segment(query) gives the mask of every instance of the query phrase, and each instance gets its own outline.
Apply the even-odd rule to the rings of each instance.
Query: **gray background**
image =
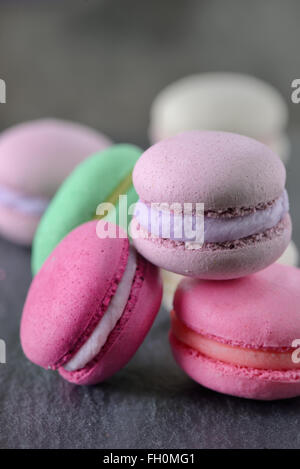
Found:
[[[165,0],[31,1],[10,1],[0,2],[0,77],[7,82],[7,104],[0,106],[0,130],[20,121],[47,116],[53,116],[81,121],[105,132],[116,141],[126,141],[146,146],[149,107],[153,98],[162,87],[177,78],[198,71],[228,70],[251,73],[272,83],[280,90],[288,103],[291,117],[289,131],[292,141],[292,157],[287,170],[295,241],[300,247],[300,223],[297,207],[300,200],[298,151],[300,147],[300,107],[290,102],[290,82],[299,76],[299,31],[300,3],[296,0],[226,0]],[[23,356],[19,345],[18,326],[23,304],[30,281],[30,251],[0,239],[0,337],[7,342],[7,365],[0,365],[0,448],[225,448],[300,447],[300,399],[269,403],[255,402],[220,395],[196,385],[178,369],[172,359],[167,341],[168,315],[162,310],[145,342],[129,365],[106,383],[90,388],[80,388],[62,381],[55,373],[42,370],[30,364]]]

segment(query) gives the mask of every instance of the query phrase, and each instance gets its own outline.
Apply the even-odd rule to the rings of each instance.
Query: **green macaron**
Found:
[[[135,146],[127,144],[119,144],[110,147],[90,157],[76,167],[63,183],[52,200],[42,218],[35,235],[32,248],[32,271],[34,275],[39,271],[44,262],[59,242],[71,231],[78,226],[95,218],[104,218],[110,221],[114,221],[126,229],[123,219],[120,223],[118,210],[119,200],[119,195],[127,195],[127,203],[128,207],[137,201],[138,197],[132,184],[131,176],[134,165],[142,153],[141,149]],[[105,202],[115,205],[116,211],[97,212],[97,207]]]

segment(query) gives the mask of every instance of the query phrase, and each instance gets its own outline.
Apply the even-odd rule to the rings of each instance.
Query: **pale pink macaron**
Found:
[[[63,181],[78,164],[93,153],[101,150],[111,145],[110,139],[99,132],[84,125],[57,119],[41,119],[16,125],[2,132],[0,136],[0,234],[14,242],[26,245],[30,245],[41,216],[45,210],[49,202]]]
[[[174,357],[181,368],[196,381],[204,386],[222,393],[247,398],[266,400],[287,398],[300,395],[300,269],[275,263],[258,273],[239,279],[216,282],[191,279],[184,279],[180,284],[175,294],[170,341]]]
[[[144,259],[131,247],[125,233],[113,225],[103,221],[92,221],[78,227],[65,237],[54,250],[32,282],[25,304],[21,324],[21,341],[24,353],[34,363],[47,369],[58,370],[61,376],[70,382],[81,385],[98,383],[113,375],[128,362],[141,344],[150,328],[160,307],[162,292],[162,288],[158,269]],[[117,234],[117,238],[103,238],[106,229]]]
[[[285,250],[291,238],[291,222],[289,214],[289,204],[285,184],[286,175],[284,165],[273,151],[262,143],[247,137],[232,133],[208,131],[189,131],[162,141],[149,148],[136,163],[133,174],[133,182],[140,199],[136,206],[132,227],[132,234],[136,248],[144,257],[162,268],[181,275],[218,280],[242,277],[260,270],[275,262]],[[182,217],[181,211],[187,209]]]

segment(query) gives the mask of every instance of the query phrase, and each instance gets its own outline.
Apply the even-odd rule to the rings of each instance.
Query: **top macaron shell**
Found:
[[[198,131],[189,131],[157,143],[144,152],[134,168],[133,177],[134,186],[141,199],[147,202],[172,202],[204,203],[204,210],[222,210],[230,208],[257,206],[257,204],[273,200],[280,196],[284,190],[286,174],[284,166],[277,156],[266,146],[250,138],[228,132]]]
[[[10,128],[1,133],[0,138],[0,183],[27,195],[48,198],[52,198],[58,187],[75,166],[88,156],[113,144],[107,137],[95,130],[83,125],[56,119],[41,119],[41,120],[26,122]]]
[[[236,73],[218,72],[216,73],[206,73],[185,77],[168,86],[160,92],[154,101],[151,110],[151,120],[149,134],[152,142],[167,138],[180,132],[195,129],[229,131],[239,133],[263,140],[271,139],[282,131],[286,127],[288,118],[287,106],[278,91],[271,85],[255,77]]]
[[[43,216],[39,225],[33,242],[32,259],[32,272],[36,274],[48,256],[58,243],[72,230],[81,224],[91,220],[96,216],[96,210],[99,204],[106,202],[117,187],[131,172],[142,151],[138,147],[127,144],[118,144],[110,147],[91,156],[79,165],[73,171],[60,187]],[[131,182],[126,191],[128,206],[137,201],[137,195]],[[116,210],[116,223],[118,223],[118,210]],[[118,206],[118,200],[115,205]]]
[[[21,323],[21,342],[25,355],[33,362],[45,368],[58,369],[61,375],[69,381],[79,384],[94,384],[107,378],[124,366],[140,345],[151,326],[159,309],[162,292],[161,284],[157,268],[139,256],[137,258],[137,268],[128,302],[121,318],[97,358],[81,370],[70,372],[63,368],[90,336],[101,319],[117,289],[126,267],[129,251],[129,242],[124,231],[119,229],[117,238],[98,238],[96,231],[98,223],[110,226],[105,222],[92,221],[78,227],[66,236],[49,257],[33,281],[26,300]]]
[[[174,309],[179,319],[188,327],[198,333],[213,338],[215,337],[224,342],[234,346],[258,348],[281,348],[292,347],[292,343],[295,339],[300,338],[300,289],[300,269],[275,263],[267,268],[255,274],[238,279],[220,282],[185,279],[180,283],[174,298]]]

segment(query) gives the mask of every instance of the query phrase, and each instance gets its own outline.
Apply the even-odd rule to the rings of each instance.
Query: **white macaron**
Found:
[[[219,130],[233,132],[252,137],[271,147],[284,161],[288,160],[290,145],[286,133],[288,114],[287,106],[282,96],[272,85],[252,76],[237,73],[221,72],[216,72],[188,76],[171,84],[161,91],[155,99],[151,108],[149,135],[151,144],[181,132],[189,130]]]

